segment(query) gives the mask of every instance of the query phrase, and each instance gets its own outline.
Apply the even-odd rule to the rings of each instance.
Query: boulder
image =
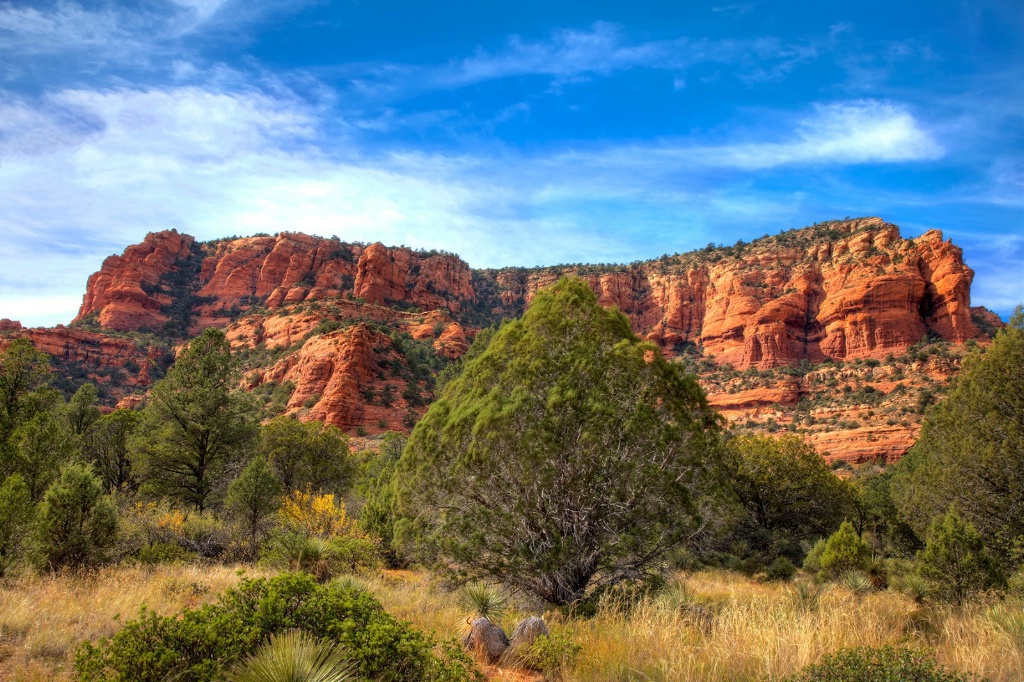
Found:
[[[463,638],[462,643],[463,647],[477,655],[484,663],[493,664],[499,660],[508,648],[510,643],[505,633],[500,626],[493,623],[486,617],[479,617],[471,620],[469,630]]]
[[[543,619],[532,615],[520,622],[513,631],[509,647],[505,655],[506,660],[517,662],[522,660],[536,639],[542,635],[549,635],[549,630]]]

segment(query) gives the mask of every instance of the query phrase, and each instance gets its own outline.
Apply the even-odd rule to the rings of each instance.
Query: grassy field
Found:
[[[815,603],[799,596],[791,585],[757,584],[740,575],[723,572],[703,572],[682,576],[658,596],[636,600],[607,600],[592,619],[578,619],[547,613],[552,629],[567,632],[583,646],[582,654],[560,677],[581,682],[613,680],[733,681],[764,680],[789,674],[841,647],[857,645],[906,644],[932,650],[942,663],[957,670],[973,672],[998,682],[1018,682],[1024,678],[1024,610],[1018,602],[973,606],[962,611],[941,607],[921,607],[896,592],[881,592],[859,597],[841,587],[824,588]],[[87,576],[21,577],[0,584],[0,680],[70,680],[75,649],[80,641],[111,635],[143,605],[165,614],[213,600],[219,592],[247,576],[264,575],[260,570],[227,567],[163,566],[151,569],[112,567]],[[424,573],[393,571],[362,578],[389,611],[419,627],[445,636],[461,632],[467,616],[455,596],[436,587]],[[537,605],[518,603],[501,621],[508,631],[519,618],[543,610]]]

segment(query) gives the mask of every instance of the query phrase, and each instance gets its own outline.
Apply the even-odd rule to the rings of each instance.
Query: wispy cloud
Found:
[[[518,35],[512,35],[501,49],[490,51],[479,48],[471,55],[435,65],[409,65],[392,63],[357,65],[351,81],[359,91],[373,96],[403,96],[434,89],[458,89],[488,81],[533,76],[547,78],[556,87],[598,76],[604,76],[635,69],[649,69],[682,72],[698,64],[716,63],[733,65],[739,78],[748,84],[778,79],[800,64],[815,59],[819,50],[812,42],[790,43],[768,36],[745,39],[692,39],[685,37],[667,40],[631,42],[621,26],[605,22],[596,22],[588,29],[558,29],[547,40],[529,41]]]

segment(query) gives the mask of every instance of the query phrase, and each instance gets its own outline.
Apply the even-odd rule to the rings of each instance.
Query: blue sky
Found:
[[[67,322],[76,314],[89,273],[149,231],[176,227],[201,239],[285,230],[454,251],[475,267],[583,262],[628,262],[848,216],[880,215],[911,237],[936,227],[960,245],[976,274],[972,300],[1006,316],[1024,297],[1024,3],[1008,2],[598,2],[286,2],[282,0],[142,0],[130,2],[0,2],[0,315],[32,324]]]

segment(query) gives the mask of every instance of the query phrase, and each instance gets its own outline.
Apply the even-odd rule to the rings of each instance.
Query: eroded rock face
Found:
[[[35,348],[50,355],[59,362],[79,365],[88,380],[102,387],[108,386],[111,397],[116,401],[132,390],[146,389],[152,384],[152,369],[166,366],[171,358],[164,357],[163,350],[156,348],[149,350],[139,347],[134,340],[59,326],[51,328],[11,329],[0,341],[0,353],[16,338],[23,337],[29,339]],[[115,370],[122,378],[116,381],[112,375]]]
[[[518,316],[536,293],[566,274],[585,278],[604,306],[616,306],[628,317],[635,332],[660,346],[665,354],[703,354],[721,365],[762,370],[830,359],[851,360],[899,355],[927,334],[960,343],[1002,324],[990,311],[970,307],[971,270],[964,265],[961,250],[935,230],[911,240],[901,238],[897,227],[875,218],[827,223],[724,249],[709,249],[621,267],[586,266],[473,271],[455,255],[345,242],[292,233],[199,243],[174,231],[154,233],[119,256],[111,256],[91,278],[78,318],[114,330],[158,329],[168,321],[194,333],[207,326],[225,327],[234,348],[301,349],[251,369],[245,384],[252,388],[271,382],[296,384],[287,408],[304,419],[321,419],[350,431],[406,430],[430,398],[425,386],[413,387],[392,372],[406,360],[380,325],[432,346],[436,354],[453,360],[464,353],[475,331],[502,318]],[[917,424],[842,430],[845,436],[815,435],[816,447],[849,460],[897,457],[916,433]],[[806,386],[786,378],[766,387],[710,387],[710,401],[730,419],[744,421],[806,397]],[[66,352],[60,342],[40,337],[39,343],[58,358]],[[0,322],[0,332],[16,333],[15,323]],[[116,351],[103,355],[118,363]],[[131,377],[139,387],[147,377]],[[83,349],[71,353],[94,358]]]
[[[142,243],[128,247],[121,256],[113,255],[107,258],[99,271],[90,276],[82,305],[76,322],[95,314],[100,325],[106,328],[122,331],[158,328],[170,319],[161,309],[172,301],[170,297],[146,293],[156,288],[161,279],[179,267],[181,261],[188,258],[196,241],[191,237],[171,230],[148,234]]]

